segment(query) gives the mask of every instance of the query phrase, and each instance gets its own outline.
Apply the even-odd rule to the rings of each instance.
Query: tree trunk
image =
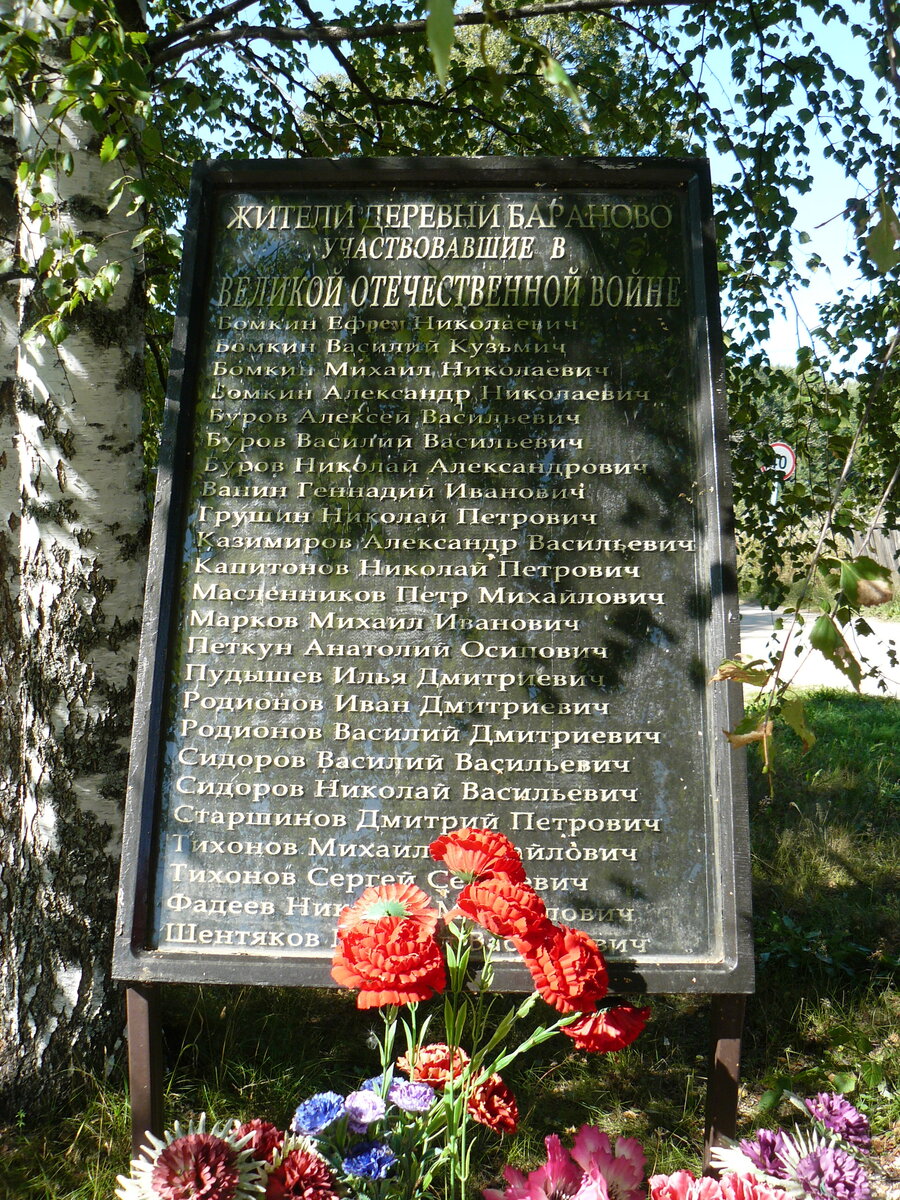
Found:
[[[4,667],[0,680],[4,711],[0,756],[2,858],[0,862],[0,1115],[51,1102],[72,1084],[68,1073],[101,1068],[122,1035],[120,990],[110,980],[111,943],[143,580],[146,515],[141,450],[143,287],[129,225],[122,205],[110,218],[104,204],[117,164],[100,164],[94,131],[67,116],[60,148],[73,154],[73,173],[49,172],[40,185],[56,197],[55,222],[100,246],[100,255],[122,262],[122,278],[110,304],[82,306],[70,320],[71,333],[59,347],[17,336],[14,352],[0,345],[0,407],[5,455],[0,461],[0,636]],[[9,155],[28,160],[46,133],[44,113],[20,109],[0,152],[0,187],[5,201]],[[36,264],[57,227],[44,234],[27,213],[28,196],[20,194],[17,212],[3,206],[0,237],[17,240],[24,261]],[[21,280],[14,309],[8,284],[0,295],[0,335],[23,334],[43,312],[41,288]],[[51,70],[62,47],[47,39],[41,52]],[[30,24],[40,18],[28,5],[19,18]]]

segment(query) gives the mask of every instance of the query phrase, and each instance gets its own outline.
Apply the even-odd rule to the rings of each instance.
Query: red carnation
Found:
[[[441,836],[431,843],[429,850],[432,857],[446,864],[450,871],[468,882],[472,882],[490,877],[502,877],[514,883],[524,883],[526,876],[519,853],[513,844],[505,835],[498,831],[467,827]]]
[[[489,878],[469,885],[460,894],[456,908],[450,916],[461,912],[498,937],[516,939],[527,945],[550,936],[553,928],[547,917],[544,902],[527,884],[514,883],[502,878]]]
[[[238,1155],[233,1146],[222,1138],[209,1133],[191,1133],[174,1140],[160,1152],[153,1167],[151,1182],[155,1195],[162,1200],[232,1200],[241,1179],[237,1164]]]
[[[439,919],[438,910],[432,906],[431,898],[414,884],[387,884],[367,888],[352,906],[344,908],[339,915],[338,930],[344,932],[362,925],[370,926],[386,918],[404,918],[416,921],[425,933],[434,933]]]
[[[469,1098],[467,1104],[468,1113],[477,1121],[497,1133],[504,1134],[515,1133],[518,1121],[518,1110],[515,1097],[499,1075],[495,1074],[476,1087]]]
[[[270,1122],[258,1118],[236,1126],[234,1134],[235,1139],[239,1140],[251,1134],[250,1140],[241,1148],[250,1150],[253,1158],[259,1161],[271,1162],[274,1152],[282,1147],[285,1135],[277,1126]]]
[[[605,961],[595,942],[583,930],[560,926],[554,926],[549,937],[543,942],[516,942],[531,973],[536,989],[546,1002],[562,1013],[591,1012],[608,991],[608,979]]]
[[[650,1008],[636,1008],[628,1003],[600,1012],[594,1013],[563,1028],[563,1032],[572,1038],[580,1049],[596,1053],[607,1053],[619,1050],[633,1042],[643,1031],[651,1012]]]
[[[407,1074],[412,1081],[426,1083],[437,1089],[443,1089],[452,1077],[458,1078],[470,1061],[467,1053],[461,1047],[454,1047],[452,1054],[452,1072],[451,1068],[451,1048],[445,1043],[432,1043],[418,1048],[411,1063],[408,1055],[397,1059],[397,1068]]]
[[[339,1194],[336,1181],[324,1159],[313,1151],[300,1148],[288,1152],[284,1159],[269,1175],[266,1183],[265,1200],[338,1200]]]
[[[444,964],[437,941],[413,918],[384,917],[373,925],[366,923],[339,933],[339,942],[333,958],[332,976],[340,986],[358,989],[357,1007],[361,1009],[391,1005],[404,1005],[428,999],[435,993],[443,991],[446,983]]]

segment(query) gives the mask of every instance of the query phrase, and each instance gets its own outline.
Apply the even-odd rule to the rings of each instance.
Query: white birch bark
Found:
[[[57,224],[97,243],[101,257],[122,263],[122,277],[110,304],[82,306],[71,320],[71,333],[59,347],[21,337],[43,310],[41,292],[29,281],[19,283],[17,313],[8,306],[8,288],[0,298],[0,334],[18,324],[13,370],[0,381],[4,397],[14,392],[13,437],[5,439],[7,462],[0,476],[0,528],[7,543],[2,637],[12,669],[5,680],[1,776],[9,782],[0,817],[3,851],[0,861],[0,1110],[14,1111],[64,1085],[68,1070],[96,1067],[121,1036],[121,996],[110,980],[110,957],[126,766],[143,581],[146,512],[141,457],[143,283],[131,242],[139,218],[125,219],[123,204],[111,217],[105,212],[108,187],[118,167],[99,163],[96,133],[72,117],[60,129],[60,148],[72,152],[73,174],[48,173],[40,186],[55,195]],[[48,133],[44,113],[20,110],[14,117],[15,151],[26,161]],[[49,237],[27,214],[28,195],[19,194],[17,238],[25,261],[37,264]],[[40,20],[40,11],[27,2],[19,11],[22,23]],[[43,52],[52,68],[56,45],[47,41]]]
[[[3,1006],[0,1028],[0,1060],[5,1060],[14,1027],[7,1019],[5,1001],[11,981],[6,958],[6,933],[19,889],[13,885],[19,805],[20,723],[15,717],[20,692],[22,631],[18,608],[20,571],[19,566],[19,479],[16,435],[17,300],[18,286],[13,277],[18,241],[18,223],[15,189],[16,150],[10,122],[0,123],[0,277],[0,417],[0,994]],[[0,1079],[4,1070],[0,1064]]]

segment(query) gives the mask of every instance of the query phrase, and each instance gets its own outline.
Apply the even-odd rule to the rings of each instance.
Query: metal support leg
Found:
[[[703,1165],[705,1174],[712,1174],[709,1164],[711,1148],[716,1145],[720,1137],[735,1138],[737,1127],[738,1097],[742,1036],[746,1003],[745,995],[727,994],[713,997],[711,1020],[712,1048],[707,1094],[706,1119]]]
[[[163,1131],[163,1076],[161,1035],[156,994],[152,986],[134,985],[126,988],[126,1002],[129,1076],[132,1122],[132,1156],[137,1157],[148,1131],[159,1137]]]

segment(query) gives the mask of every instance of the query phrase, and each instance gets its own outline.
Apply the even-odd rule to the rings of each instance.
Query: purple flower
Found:
[[[820,1200],[871,1200],[871,1189],[865,1172],[850,1154],[838,1147],[820,1145],[815,1147],[796,1164],[794,1175],[807,1194]]]
[[[334,1092],[324,1092],[317,1094],[300,1104],[296,1110],[290,1127],[291,1132],[303,1135],[315,1135],[325,1130],[344,1114],[344,1098]]]
[[[367,1090],[359,1090],[350,1094],[343,1104],[348,1115],[348,1128],[355,1133],[364,1133],[372,1123],[384,1116],[386,1109],[385,1101],[375,1091]]]
[[[423,1082],[414,1082],[401,1079],[393,1081],[388,1092],[388,1100],[403,1111],[414,1113],[423,1113],[429,1110],[436,1100],[436,1092],[431,1086]]]
[[[834,1093],[819,1093],[815,1098],[805,1100],[806,1107],[812,1116],[823,1124],[825,1128],[835,1133],[847,1143],[867,1152],[871,1147],[870,1127],[867,1118],[842,1096]]]
[[[792,1146],[790,1140],[780,1129],[774,1131],[762,1129],[758,1131],[756,1140],[741,1140],[740,1149],[755,1166],[766,1174],[781,1179],[787,1178],[788,1171],[783,1160],[784,1152]]]
[[[376,1142],[365,1142],[357,1145],[354,1149],[354,1153],[343,1160],[342,1166],[345,1173],[354,1177],[378,1180],[386,1178],[397,1158],[385,1144]]]

